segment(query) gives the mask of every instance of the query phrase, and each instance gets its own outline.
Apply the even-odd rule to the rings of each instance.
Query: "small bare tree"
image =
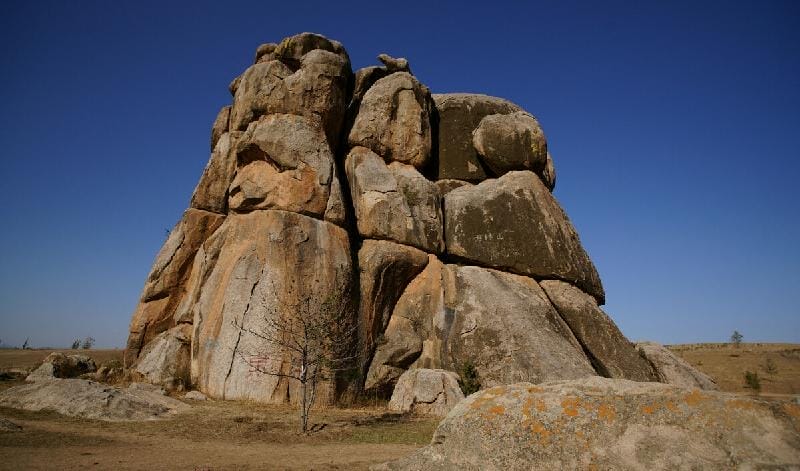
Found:
[[[736,330],[734,330],[734,331],[730,338],[735,348],[739,348],[743,339],[743,335]]]
[[[321,300],[315,289],[307,289],[301,294],[292,281],[283,287],[276,299],[285,300],[278,304],[261,299],[262,311],[258,328],[247,327],[242,320],[233,323],[242,333],[253,337],[262,346],[254,351],[236,351],[241,359],[247,363],[254,372],[299,382],[301,430],[305,433],[309,432],[308,418],[317,396],[317,386],[324,381],[336,382],[338,377],[356,371],[357,349],[355,348],[357,335],[357,322],[350,298],[350,279],[336,276],[342,281],[330,295]],[[312,286],[320,286],[319,281],[315,280]],[[278,293],[273,282],[272,293]]]

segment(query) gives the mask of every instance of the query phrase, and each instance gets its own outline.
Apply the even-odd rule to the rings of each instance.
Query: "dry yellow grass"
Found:
[[[697,344],[673,345],[668,347],[688,362],[714,379],[722,391],[742,393],[754,393],[751,389],[745,388],[744,375],[746,371],[758,373],[761,386],[761,393],[765,395],[800,395],[800,344],[758,343],[742,343],[738,348],[729,343],[703,343]],[[776,371],[772,373],[768,372],[767,364],[768,360],[775,366]]]

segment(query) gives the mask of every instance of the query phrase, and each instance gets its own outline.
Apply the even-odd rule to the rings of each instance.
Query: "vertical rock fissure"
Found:
[[[584,354],[597,374],[603,377],[611,378],[611,374],[608,370],[591,351],[587,346],[581,337],[577,335],[568,322],[546,290],[542,289],[548,301],[564,324],[570,331],[579,344]]]
[[[243,312],[240,326],[237,326],[237,338],[235,343],[231,352],[231,360],[223,384],[223,400],[227,394],[228,382],[238,353],[238,349],[245,326],[245,319],[250,309],[254,294],[263,277],[266,265],[264,265],[253,285],[251,288],[248,302]]]

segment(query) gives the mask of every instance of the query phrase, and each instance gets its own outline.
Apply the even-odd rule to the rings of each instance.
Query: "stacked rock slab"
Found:
[[[297,400],[296,384],[282,376],[263,375],[253,361],[267,361],[281,372],[291,368],[284,349],[249,333],[298,314],[292,307],[303,303],[316,313],[332,298],[358,330],[348,341],[358,356],[357,373],[323,384],[320,400],[332,402],[350,392],[389,394],[405,371],[421,368],[456,372],[474,368],[484,387],[522,381],[566,380],[598,375],[646,381],[659,379],[651,364],[630,344],[600,307],[606,298],[597,272],[566,215],[552,195],[556,171],[538,120],[515,104],[499,98],[468,94],[433,95],[412,73],[407,60],[380,55],[381,64],[353,72],[342,44],[308,32],[258,47],[255,62],[229,85],[234,103],[221,109],[212,126],[210,159],[191,198],[190,206],[157,257],[132,320],[125,358],[126,366],[137,378],[167,386],[186,383],[213,398],[282,402]]]

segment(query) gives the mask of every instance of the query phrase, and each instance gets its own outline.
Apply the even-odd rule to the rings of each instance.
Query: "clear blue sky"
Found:
[[[629,338],[664,342],[724,341],[737,328],[748,341],[800,341],[800,149],[800,1],[539,2],[365,3],[304,1],[296,2],[6,2],[0,20],[0,198],[3,208],[0,235],[0,338],[5,344],[66,345],[74,338],[93,335],[101,346],[124,346],[129,319],[154,256],[183,210],[208,158],[209,128],[219,108],[230,102],[227,83],[251,64],[256,46],[302,31],[315,31],[341,41],[349,51],[355,69],[376,63],[379,52],[408,58],[416,75],[435,92],[479,92],[509,98],[537,116],[545,129],[558,173],[556,195],[570,216],[606,284],[608,311]]]

